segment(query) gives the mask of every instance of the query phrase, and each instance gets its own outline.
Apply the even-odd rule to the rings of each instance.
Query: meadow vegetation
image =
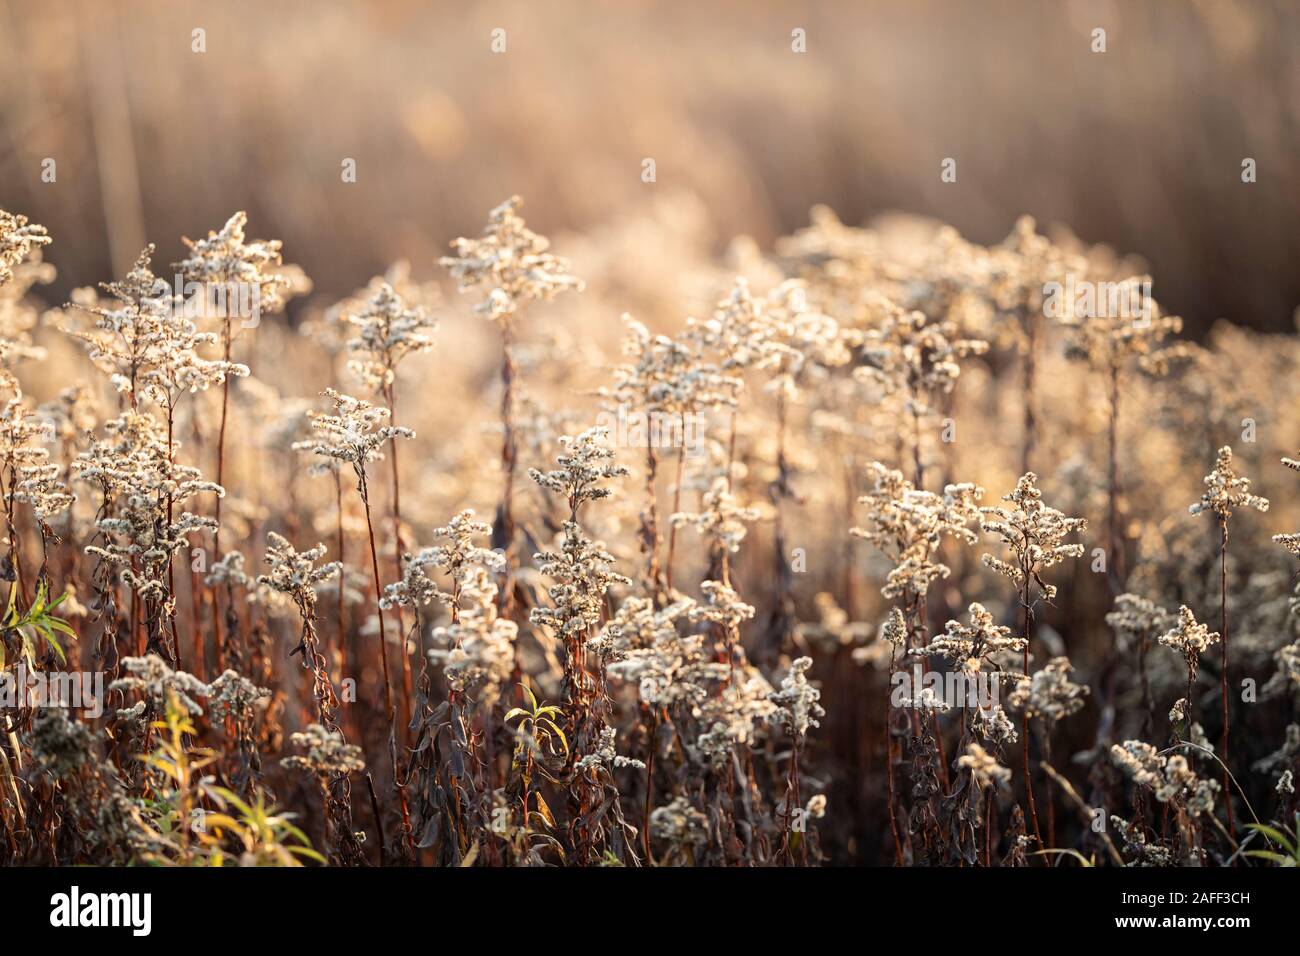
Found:
[[[0,864],[214,865],[919,866],[1256,866],[1295,862],[1300,756],[1300,612],[1297,462],[1300,336],[1256,333],[1222,321],[1197,342],[1151,298],[1137,314],[1049,301],[1060,283],[1150,289],[1140,261],[1020,218],[1003,242],[983,247],[936,223],[897,216],[869,229],[845,225],[825,206],[767,251],[742,238],[715,257],[679,236],[691,259],[679,272],[715,304],[697,316],[642,323],[616,302],[628,264],[609,250],[671,247],[682,220],[653,214],[555,251],[510,197],[437,262],[399,263],[340,303],[320,302],[278,241],[258,238],[243,212],[177,249],[171,266],[149,245],[127,273],[53,303],[41,298],[58,265],[58,238],[20,214],[0,212],[0,498],[3,505],[0,749]],[[954,698],[957,675],[993,695]]]

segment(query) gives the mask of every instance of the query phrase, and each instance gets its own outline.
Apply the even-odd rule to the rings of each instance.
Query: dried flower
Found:
[[[708,839],[708,822],[706,816],[693,808],[686,797],[680,795],[668,804],[654,809],[650,819],[651,835],[655,838],[679,847],[690,846],[702,846]]]
[[[1233,453],[1228,445],[1218,450],[1215,468],[1204,479],[1206,490],[1199,501],[1190,506],[1189,513],[1194,515],[1206,510],[1212,511],[1221,520],[1229,519],[1235,507],[1250,507],[1262,512],[1267,511],[1269,506],[1268,499],[1249,493],[1250,479],[1237,475],[1233,467]]]
[[[867,363],[854,370],[855,376],[883,389],[886,395],[898,393],[904,395],[908,414],[927,414],[936,401],[953,390],[961,371],[960,360],[972,355],[980,355],[988,350],[988,343],[980,340],[957,338],[954,324],[947,321],[934,321],[919,311],[908,312],[890,303],[883,303],[885,314],[878,328],[867,332],[861,352]]]
[[[767,514],[763,508],[739,506],[724,477],[717,477],[701,497],[701,506],[699,512],[679,512],[670,516],[670,521],[674,526],[690,525],[696,528],[712,548],[720,549],[729,554],[736,554],[748,531],[746,523],[758,521]]]
[[[359,473],[368,464],[382,459],[381,446],[390,440],[399,438],[412,439],[415,433],[411,429],[384,424],[392,417],[389,409],[375,406],[366,401],[342,394],[329,387],[323,393],[333,404],[336,415],[314,415],[310,423],[317,432],[317,442],[310,448],[315,454],[342,462],[350,463]]]
[[[43,226],[29,222],[27,217],[0,210],[0,287],[14,278],[13,267],[28,257],[35,250],[50,243],[51,239]]]
[[[1116,633],[1121,650],[1154,638],[1172,627],[1173,619],[1169,612],[1147,599],[1133,593],[1124,593],[1115,598],[1115,610],[1106,615],[1106,622]]]
[[[1208,632],[1208,626],[1197,623],[1190,609],[1185,606],[1180,606],[1177,624],[1157,639],[1158,643],[1180,653],[1183,657],[1189,672],[1189,683],[1194,681],[1200,657],[1209,647],[1219,642],[1220,635],[1216,632]]]
[[[616,455],[606,442],[608,431],[602,427],[588,429],[577,436],[562,436],[559,441],[563,451],[555,460],[562,467],[546,472],[529,468],[529,476],[541,486],[564,496],[568,501],[573,514],[582,503],[607,498],[613,492],[599,483],[608,480],[629,475],[628,468],[611,463]]]
[[[1038,717],[1054,723],[1081,710],[1089,691],[1088,686],[1076,684],[1069,679],[1074,670],[1067,657],[1057,657],[1050,660],[1030,678],[1022,679],[1009,696],[1008,702],[1012,708],[1025,711],[1030,718]]]
[[[316,568],[316,564],[327,552],[326,545],[320,544],[306,552],[297,552],[284,537],[274,532],[267,532],[268,547],[265,562],[271,569],[269,575],[259,575],[256,581],[292,598],[307,615],[311,613],[316,601],[316,585],[336,577],[340,574],[342,566],[339,562],[331,562]]]
[[[866,526],[850,528],[850,533],[867,540],[895,565],[880,592],[887,598],[925,595],[933,581],[949,576],[949,566],[933,560],[944,537],[950,537],[972,544],[977,540],[969,525],[978,518],[982,510],[977,506],[984,489],[968,484],[953,484],[946,487],[942,496],[915,488],[901,473],[878,462],[867,465],[873,482],[873,489],[858,501],[866,510]]]
[[[1001,765],[994,756],[990,754],[978,743],[972,742],[967,745],[966,753],[958,758],[958,767],[970,771],[980,788],[997,787],[1004,787],[1009,784],[1011,777],[1010,769]]]
[[[1010,628],[995,624],[992,614],[980,604],[972,603],[968,609],[970,624],[964,625],[954,619],[947,622],[944,634],[934,637],[928,646],[913,650],[912,654],[920,658],[938,654],[968,674],[978,674],[996,653],[1024,651],[1026,639],[1010,637]]]
[[[1112,760],[1136,783],[1152,790],[1160,803],[1175,801],[1185,806],[1192,817],[1212,813],[1220,788],[1217,781],[1200,779],[1181,755],[1166,756],[1157,752],[1151,745],[1135,740],[1129,740],[1111,747]]]
[[[330,731],[318,724],[310,724],[305,731],[291,735],[291,740],[294,745],[305,750],[305,754],[286,757],[281,760],[282,765],[289,769],[299,769],[320,778],[364,771],[365,765],[361,748],[347,743],[341,733]]]
[[[186,238],[182,239],[191,254],[173,266],[188,283],[195,283],[205,288],[220,286],[241,286],[255,291],[257,307],[263,312],[273,313],[281,310],[293,286],[292,280],[278,269],[282,264],[280,240],[245,240],[247,214],[241,211],[234,213],[219,231],[210,231],[205,239],[196,241]]]
[[[982,531],[999,537],[1009,550],[1012,558],[1011,563],[988,554],[981,556],[985,566],[1009,578],[1019,590],[1028,590],[1031,580],[1048,602],[1053,601],[1057,588],[1042,580],[1042,573],[1067,558],[1080,556],[1085,552],[1082,544],[1063,542],[1068,535],[1084,530],[1087,524],[1085,519],[1068,517],[1043,503],[1041,491],[1036,486],[1037,476],[1031,471],[1020,478],[1014,491],[1002,498],[1014,507],[984,507],[980,509]]]
[[[150,263],[154,248],[151,244],[143,251],[124,280],[102,285],[118,305],[71,304],[96,317],[94,330],[70,330],[70,334],[83,343],[93,364],[109,375],[117,391],[127,394],[133,406],[140,396],[166,408],[173,408],[181,394],[198,392],[222,383],[229,377],[247,377],[249,368],[231,361],[204,358],[199,350],[219,342],[216,333],[200,333],[187,307],[169,286],[151,272]]]
[[[408,355],[431,352],[436,344],[433,335],[438,323],[419,305],[411,306],[386,282],[382,282],[360,310],[343,312],[343,319],[356,329],[358,335],[347,342],[347,349],[357,357],[349,362],[349,367],[367,387],[381,392],[394,383],[398,364]]]
[[[460,599],[456,621],[450,625],[434,628],[431,639],[437,646],[428,651],[428,660],[443,667],[449,684],[458,694],[483,687],[483,699],[490,702],[496,700],[502,686],[509,681],[514,663],[514,645],[519,631],[515,622],[498,617],[496,603],[497,589],[484,566],[472,565],[461,573],[459,589]]]
[[[203,709],[194,698],[209,698],[213,692],[211,687],[187,672],[172,670],[160,656],[152,654],[143,657],[126,657],[121,660],[121,666],[128,675],[111,682],[108,689],[112,691],[138,691],[146,698],[138,705],[118,712],[119,717],[143,718],[147,713],[158,714],[164,712],[169,695],[174,695],[178,702],[192,715],[202,715]]]
[[[488,225],[479,239],[458,238],[451,243],[457,254],[439,259],[457,280],[462,292],[471,288],[486,288],[485,300],[475,310],[485,317],[497,321],[509,321],[528,300],[551,300],[564,291],[583,289],[583,282],[568,273],[568,265],[564,260],[547,252],[550,241],[528,229],[518,211],[523,203],[519,196],[513,196],[490,212]]]
[[[782,679],[780,690],[769,694],[768,698],[779,708],[775,717],[790,733],[800,738],[805,736],[810,728],[820,726],[818,719],[826,714],[819,702],[821,694],[818,688],[807,681],[806,674],[813,662],[809,657],[802,657],[792,661],[787,676]]]
[[[219,720],[229,717],[236,720],[247,719],[259,701],[271,698],[271,691],[257,686],[234,670],[226,669],[210,686],[209,713],[215,719]]]

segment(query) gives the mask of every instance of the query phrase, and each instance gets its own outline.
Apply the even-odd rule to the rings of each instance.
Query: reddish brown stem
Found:
[[[652,865],[650,834],[650,824],[654,787],[654,769],[657,746],[657,736],[659,724],[659,706],[654,706],[649,738],[649,744],[646,765],[646,787],[643,824],[643,846],[646,866]]]
[[[679,513],[684,468],[685,442],[679,445],[676,458],[672,515]],[[677,525],[670,520],[669,542],[666,561],[665,586],[670,601],[673,588],[673,572],[675,548],[677,533]],[[682,432],[685,433],[684,414]]]
[[[224,489],[224,450],[228,413],[230,378],[228,373],[222,380],[222,400],[217,447],[217,465],[215,482]],[[218,494],[215,501],[214,514],[216,525],[213,537],[213,564],[221,559],[220,548],[221,516],[223,496]],[[214,587],[210,593],[214,642],[219,647],[222,643],[218,589]],[[224,327],[223,343],[223,360],[229,363],[232,351],[232,337],[228,318]]]
[[[398,445],[395,439],[391,444],[391,485],[392,489],[395,580],[400,582],[404,577],[402,564],[404,549],[402,530],[398,453]],[[409,701],[413,694],[413,678],[409,655],[406,650],[406,632],[402,606],[398,603],[395,607],[399,636],[401,640],[401,655],[404,701]],[[396,425],[395,387],[390,384],[385,389],[385,395],[390,411],[390,424]],[[403,728],[409,723],[409,715],[403,710]]]
[[[1230,786],[1230,776],[1228,768],[1230,723],[1228,697],[1229,677],[1229,632],[1226,608],[1227,576],[1227,551],[1229,534],[1227,517],[1220,517],[1221,532],[1220,561],[1221,567],[1221,682],[1222,732],[1221,740],[1222,758],[1222,790],[1227,813],[1230,837],[1235,842],[1236,836]]]
[[[383,612],[381,608],[377,613],[379,628],[381,659],[385,697],[385,706],[389,728],[390,745],[389,750],[393,776],[393,784],[399,803],[404,822],[409,820],[409,811],[404,789],[401,784],[396,755],[396,745],[395,708],[389,674],[386,634]],[[359,488],[366,516],[373,576],[377,602],[382,590],[374,531],[369,502],[366,476],[363,469],[358,468]]]
[[[1032,827],[1040,849],[1045,848],[1038,822],[1030,766],[1030,749],[1031,745],[1028,706],[1022,712],[1023,760],[1024,780]],[[1029,678],[1030,607],[1029,598],[1029,575],[1025,574],[1025,589],[1022,597],[1025,643],[1023,650],[1023,666],[1026,678]]]

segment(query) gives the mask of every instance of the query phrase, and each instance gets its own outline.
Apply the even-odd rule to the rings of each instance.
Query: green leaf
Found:
[[[66,666],[67,662],[66,656],[58,641],[54,639],[53,635],[45,632],[44,636],[47,643],[54,649],[62,663]]]
[[[555,722],[547,718],[543,718],[541,722],[549,726],[556,736],[558,736],[564,748],[566,755],[569,750],[567,739],[562,731]]]
[[[305,857],[313,860],[322,864],[327,864],[327,860],[320,853],[309,847],[286,847],[287,851],[292,854]]]
[[[1273,842],[1281,846],[1294,858],[1297,854],[1295,844],[1284,835],[1281,831],[1274,827],[1262,824],[1253,824],[1247,824],[1247,828],[1260,833]]]
[[[48,625],[55,630],[68,635],[76,640],[77,637],[76,631],[64,620],[60,618],[50,616],[47,620]]]
[[[1037,855],[1058,854],[1067,855],[1077,859],[1082,866],[1090,868],[1094,866],[1093,862],[1074,849],[1049,849],[1038,850],[1030,855]]]
[[[281,825],[286,833],[297,839],[305,846],[310,847],[310,839],[301,829],[286,821],[281,821]]]
[[[219,793],[225,800],[231,804],[239,811],[241,815],[247,818],[253,816],[253,810],[251,806],[243,801],[233,792],[225,788],[214,788],[215,792]]]
[[[539,792],[535,794],[538,811],[550,827],[554,829],[555,823],[549,807]]]
[[[1297,862],[1293,858],[1280,854],[1269,851],[1245,851],[1245,856],[1267,860],[1275,863],[1281,866],[1295,866]]]
[[[17,622],[18,618],[16,607],[17,588],[16,584],[11,584],[8,600],[5,622],[6,626],[12,627]]]

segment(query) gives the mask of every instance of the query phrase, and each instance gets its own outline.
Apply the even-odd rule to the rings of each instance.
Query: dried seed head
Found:
[[[0,209],[0,287],[14,278],[13,268],[29,256],[35,250],[50,243],[51,239],[43,226],[32,223],[23,215],[12,214]]]
[[[768,695],[768,699],[778,706],[776,718],[795,738],[803,738],[811,727],[820,727],[818,719],[826,714],[820,703],[820,689],[808,682],[806,674],[813,664],[811,658],[801,657],[791,662],[789,673],[782,679],[780,689]]]
[[[1086,519],[1069,517],[1042,502],[1042,494],[1036,485],[1037,476],[1030,471],[1018,480],[1016,489],[1002,499],[1014,507],[980,507],[980,524],[983,531],[998,537],[1010,552],[1011,562],[1005,561],[989,554],[982,555],[982,562],[992,570],[1009,578],[1019,590],[1036,584],[1046,601],[1052,601],[1056,593],[1055,586],[1047,584],[1040,578],[1043,572],[1069,557],[1078,557],[1084,553],[1084,545],[1063,543],[1066,537],[1087,527]]]
[[[980,788],[1004,787],[1011,781],[1011,770],[1001,765],[993,755],[988,753],[980,744],[972,742],[967,745],[966,753],[958,758],[958,767],[970,771]]]
[[[173,266],[183,277],[186,283],[197,283],[203,286],[215,286],[235,284],[257,289],[259,309],[267,313],[279,312],[282,308],[295,283],[282,270],[281,244],[279,240],[245,240],[247,214],[241,211],[234,214],[219,231],[210,231],[204,240],[181,239],[190,251],[190,255]]]
[[[1029,679],[1021,679],[1007,699],[1012,709],[1023,710],[1030,718],[1039,717],[1054,723],[1081,710],[1085,704],[1084,698],[1089,694],[1089,688],[1085,685],[1076,684],[1069,679],[1074,670],[1067,657],[1055,657]]]
[[[398,438],[412,439],[415,434],[412,429],[384,424],[391,418],[390,410],[338,392],[328,387],[323,393],[331,402],[335,411],[334,415],[317,414],[312,417],[311,424],[317,431],[317,440],[311,449],[317,455],[351,464],[360,475],[367,464],[382,459],[381,447],[388,441]]]
[[[283,758],[280,764],[289,769],[298,769],[322,778],[364,771],[365,765],[362,750],[358,746],[347,744],[341,732],[331,731],[318,724],[310,724],[304,732],[291,734],[291,740],[294,745],[305,750],[304,754]]]
[[[438,323],[419,305],[411,306],[386,282],[382,282],[360,310],[343,312],[343,320],[355,328],[357,335],[346,343],[348,350],[356,357],[349,361],[349,367],[368,388],[379,392],[394,384],[398,364],[409,355],[431,352],[435,346],[434,334]]]
[[[162,658],[153,653],[143,657],[129,657],[121,659],[121,667],[128,675],[109,683],[109,691],[138,691],[145,697],[139,705],[119,712],[119,716],[141,718],[145,716],[147,706],[154,715],[164,713],[169,695],[174,695],[177,701],[191,714],[197,716],[203,714],[203,709],[194,698],[210,698],[213,692],[211,687],[187,672],[172,670]]]
[[[1209,632],[1207,625],[1197,623],[1191,610],[1185,606],[1180,606],[1177,624],[1157,639],[1159,643],[1180,653],[1188,663],[1189,667],[1194,667],[1200,656],[1211,646],[1219,642],[1220,635],[1216,632]]]
[[[316,585],[336,577],[341,573],[342,565],[338,562],[331,562],[316,568],[316,562],[326,555],[327,549],[323,543],[305,552],[297,552],[287,540],[276,532],[267,532],[268,549],[264,561],[271,569],[269,574],[258,576],[257,582],[292,598],[306,613],[310,613],[316,602]]]
[[[583,282],[570,274],[566,261],[547,252],[550,241],[528,229],[518,211],[523,203],[519,196],[513,196],[490,212],[489,222],[479,239],[459,238],[451,243],[457,255],[440,258],[439,262],[457,279],[460,289],[483,288],[486,292],[484,301],[474,308],[478,313],[491,320],[507,322],[530,300],[551,300],[566,290],[583,290]]]
[[[955,666],[970,674],[978,673],[987,666],[994,671],[998,669],[992,659],[994,655],[1007,652],[1021,652],[1028,642],[1022,637],[1012,638],[1009,627],[996,625],[991,613],[980,604],[972,603],[968,609],[970,624],[965,625],[955,620],[948,621],[944,633],[933,638],[929,645],[910,652],[917,657],[942,656]]]
[[[1194,515],[1207,510],[1212,512],[1224,521],[1231,517],[1233,509],[1237,507],[1250,507],[1262,512],[1267,511],[1269,506],[1268,500],[1249,492],[1250,480],[1237,474],[1233,467],[1233,451],[1228,445],[1218,450],[1215,467],[1204,479],[1206,490],[1199,501],[1190,506],[1189,513]]]
[[[895,565],[881,591],[890,600],[908,595],[924,595],[935,580],[948,577],[950,568],[934,559],[943,537],[952,537],[973,545],[977,539],[969,525],[980,517],[978,504],[984,489],[968,484],[948,485],[942,495],[916,489],[900,472],[874,461],[867,467],[873,481],[873,489],[858,501],[866,510],[866,525],[849,529],[850,533],[871,543]]]

